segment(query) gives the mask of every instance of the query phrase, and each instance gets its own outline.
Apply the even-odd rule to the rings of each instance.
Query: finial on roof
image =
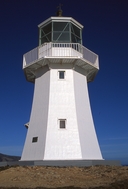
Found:
[[[56,13],[57,15],[57,16],[61,17],[62,16],[62,12],[63,12],[61,8],[63,5],[62,6],[61,2],[57,8],[58,9]]]

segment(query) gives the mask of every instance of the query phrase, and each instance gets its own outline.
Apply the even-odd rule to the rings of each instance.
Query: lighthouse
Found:
[[[99,69],[99,64],[98,55],[88,49],[82,45],[82,35],[83,25],[71,17],[63,17],[61,8],[59,10],[57,16],[49,18],[38,25],[39,31],[39,46],[23,55],[23,69],[27,81],[34,83],[34,92],[30,120],[25,125],[27,128],[27,134],[21,158],[21,161],[36,161],[40,160],[44,161],[65,160],[103,160],[98,141],[94,125],[90,104],[87,83],[93,81]]]

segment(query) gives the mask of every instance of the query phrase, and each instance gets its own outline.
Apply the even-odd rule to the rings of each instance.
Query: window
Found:
[[[60,43],[64,43],[62,42],[69,43],[70,41],[70,36],[69,27],[69,23],[67,22],[53,22],[53,42]]]
[[[51,42],[51,37],[52,33],[51,35],[52,27],[52,23],[50,23],[45,26],[41,28],[40,27],[39,33],[40,37],[39,41],[39,45],[40,45],[46,42]]]
[[[61,129],[65,129],[66,127],[66,119],[60,119],[59,122],[59,128]]]
[[[59,71],[59,79],[64,79],[65,77],[65,71]]]
[[[75,24],[71,24],[71,42],[74,43],[80,43],[81,45],[82,41],[82,30],[74,25]]]
[[[73,21],[62,22],[64,21],[53,21],[53,20],[49,23],[43,24],[39,29],[39,45],[44,44],[42,43],[47,43],[51,42],[56,43],[78,43],[82,44],[82,28],[78,25],[71,22]]]
[[[32,139],[32,143],[37,142],[38,141],[38,137],[33,137]]]

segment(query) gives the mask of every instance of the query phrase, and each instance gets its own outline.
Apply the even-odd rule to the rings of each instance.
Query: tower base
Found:
[[[81,167],[86,167],[100,165],[106,166],[104,165],[115,166],[121,166],[121,165],[120,161],[116,160],[53,160],[47,161],[39,160],[37,161],[23,161],[7,162],[0,162],[0,167],[3,166],[13,166],[17,165],[22,166],[46,166],[63,167],[68,167],[72,166]]]

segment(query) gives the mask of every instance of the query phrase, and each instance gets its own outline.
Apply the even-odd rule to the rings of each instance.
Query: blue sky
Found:
[[[99,55],[100,65],[100,69],[98,74],[94,81],[88,85],[92,110],[95,126],[101,149],[104,159],[119,159],[123,163],[128,164],[128,73],[127,75],[128,66],[128,4],[126,0],[74,0],[62,0],[63,8],[63,16],[71,16],[83,25],[84,25],[83,34],[83,45]],[[21,155],[27,131],[23,125],[29,120],[31,109],[34,85],[26,81],[22,68],[22,55],[38,46],[38,29],[37,25],[51,16],[55,16],[56,8],[60,2],[59,0],[0,0],[0,67],[1,69],[0,76],[0,153],[12,155]]]

